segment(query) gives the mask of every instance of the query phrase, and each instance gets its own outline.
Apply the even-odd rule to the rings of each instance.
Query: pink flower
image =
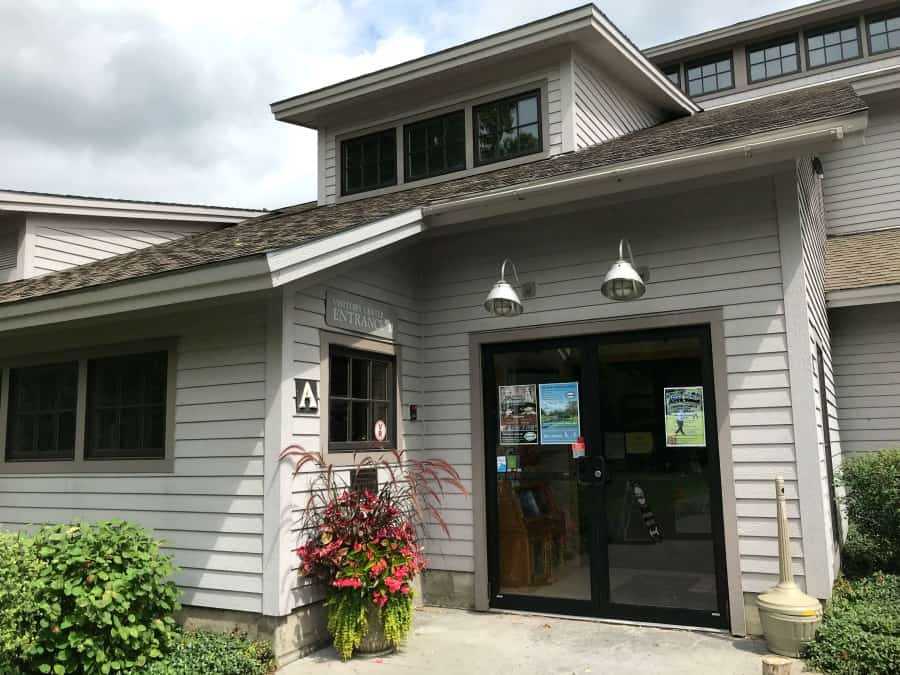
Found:
[[[411,591],[411,588],[407,585],[403,585],[400,590],[400,592],[404,595],[409,595]]]
[[[400,589],[402,585],[401,581],[393,577],[386,577],[384,582],[388,589],[392,593],[396,593]]]

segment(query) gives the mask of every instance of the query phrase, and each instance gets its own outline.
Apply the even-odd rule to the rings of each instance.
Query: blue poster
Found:
[[[541,444],[547,445],[560,444],[570,444],[576,442],[580,435],[580,413],[579,390],[577,382],[539,384],[540,433],[541,437]]]

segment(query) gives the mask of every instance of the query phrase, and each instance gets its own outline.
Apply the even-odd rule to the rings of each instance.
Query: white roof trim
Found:
[[[900,302],[900,284],[889,284],[862,288],[830,291],[826,293],[827,308],[835,308],[868,305],[892,302]]]
[[[0,189],[0,211],[59,214],[88,216],[212,222],[233,224],[254,217],[265,214],[266,210],[244,209],[214,206],[161,203],[25,192]]]

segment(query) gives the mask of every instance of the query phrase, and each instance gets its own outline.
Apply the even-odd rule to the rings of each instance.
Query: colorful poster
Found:
[[[664,388],[664,399],[666,442],[666,447],[706,447],[703,386],[693,386],[691,387],[670,387]]]
[[[541,444],[545,445],[564,444],[571,444],[577,441],[581,434],[580,425],[580,412],[579,387],[577,382],[539,384],[540,420]]]
[[[501,446],[512,446],[538,443],[538,432],[536,390],[536,384],[514,385],[499,386],[499,437]]]

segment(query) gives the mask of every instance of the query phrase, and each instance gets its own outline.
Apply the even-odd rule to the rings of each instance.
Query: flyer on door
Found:
[[[545,445],[564,444],[569,445],[575,443],[581,435],[580,422],[579,382],[565,382],[561,383],[539,384],[541,444]]]
[[[511,385],[499,386],[499,446],[512,446],[538,443],[538,430],[536,388],[534,383],[524,385]]]
[[[703,386],[691,386],[689,387],[670,387],[664,388],[664,398],[666,441],[666,447],[706,447],[705,430],[705,422]]]

